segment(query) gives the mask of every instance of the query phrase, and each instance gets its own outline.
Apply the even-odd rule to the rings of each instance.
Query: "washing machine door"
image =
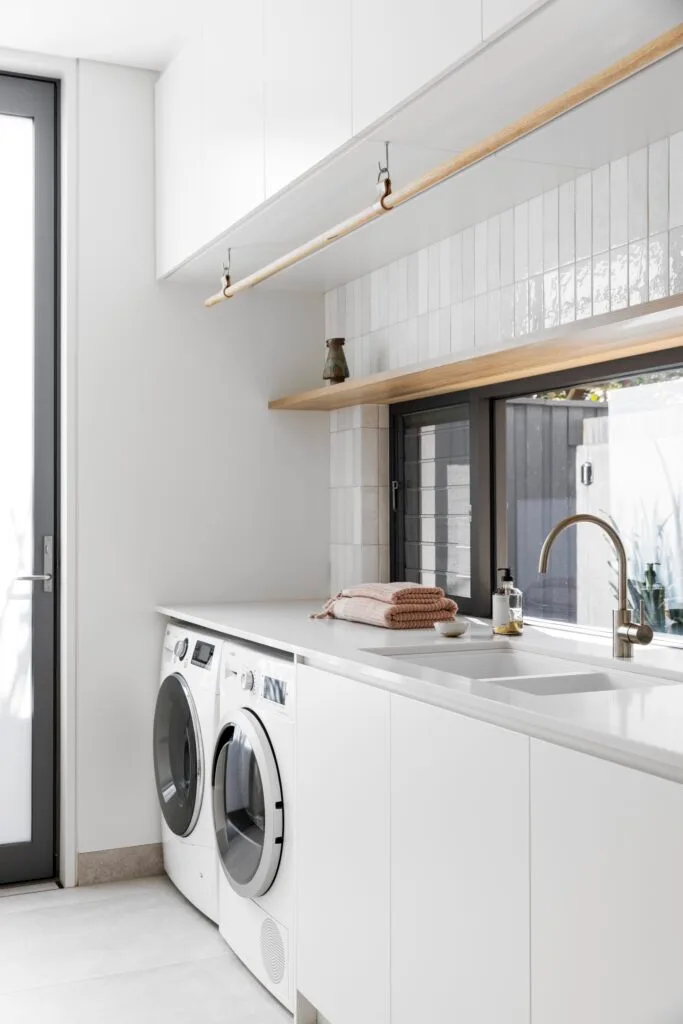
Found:
[[[278,768],[270,740],[260,720],[248,708],[236,711],[222,730],[217,742],[212,775],[214,824],[220,862],[231,887],[242,897],[251,898],[263,895],[273,883],[279,866],[282,850],[284,818],[282,792]]]
[[[186,680],[177,672],[165,678],[159,690],[154,717],[153,740],[154,768],[158,798],[166,824],[178,836],[187,837],[195,827],[201,807],[203,780],[203,765],[200,729],[195,704]]]

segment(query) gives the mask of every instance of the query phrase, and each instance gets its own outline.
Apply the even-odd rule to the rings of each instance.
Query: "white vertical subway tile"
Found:
[[[529,297],[528,301],[529,323],[529,331],[532,333],[542,330],[544,326],[543,307],[543,275],[535,275],[529,279]]]
[[[450,306],[446,306],[438,311],[438,354],[447,354],[450,350]]]
[[[488,293],[488,325],[487,329],[488,341],[489,345],[499,345],[501,338],[501,289],[494,289]]]
[[[500,214],[500,286],[504,287],[512,284],[514,280],[514,214],[512,208]]]
[[[390,518],[389,503],[389,488],[386,486],[381,486],[378,491],[378,537],[380,545],[387,545],[389,542]]]
[[[547,271],[557,269],[559,256],[559,190],[555,188],[543,194],[543,269]]]
[[[462,295],[464,301],[474,296],[475,262],[474,227],[468,227],[462,233]]]
[[[628,302],[631,307],[648,301],[648,244],[647,239],[640,239],[629,244],[629,252],[628,257],[629,263],[628,278],[629,295]]]
[[[595,169],[592,173],[592,251],[594,255],[604,252],[609,249],[610,241],[610,168],[608,163]]]
[[[514,208],[514,282],[525,280],[529,275],[529,204],[525,202]]]
[[[352,431],[354,447],[353,456],[354,469],[352,486],[377,486],[379,481],[378,472],[378,429],[362,428]]]
[[[668,230],[669,218],[669,141],[666,137],[651,144],[648,148],[648,217],[649,225],[648,229],[650,236]]]
[[[361,279],[361,301],[360,330],[362,335],[367,335],[371,329],[371,298],[370,275],[364,275]]]
[[[364,544],[377,544],[379,540],[379,499],[377,486],[359,486],[352,489],[353,501],[352,514],[352,535],[351,542],[357,545]]]
[[[354,282],[352,281],[346,284],[344,288],[345,296],[345,320],[344,324],[343,335],[348,340],[357,336],[354,329],[355,323],[354,294]]]
[[[561,185],[559,191],[559,264],[561,268],[575,262],[575,182],[572,180]]]
[[[345,344],[345,354],[350,378],[352,378],[359,375],[357,365],[357,339],[347,337]]]
[[[399,325],[395,323],[387,327],[388,339],[388,369],[396,369],[399,365]]]
[[[334,329],[333,325],[336,318],[336,292],[332,290],[325,293],[324,300],[325,337],[329,338],[334,336]],[[335,308],[333,313],[333,304]]]
[[[520,336],[529,333],[529,284],[528,280],[520,281],[515,284],[515,336]]]
[[[669,274],[670,294],[673,295],[683,293],[683,226],[679,226],[671,229],[669,233]]]
[[[418,311],[419,301],[418,297],[419,289],[419,254],[416,252],[410,254],[407,258],[407,288],[408,310],[408,317],[414,317],[418,315]]]
[[[354,425],[354,408],[346,408],[338,410],[339,425],[338,429],[341,431],[349,431]]]
[[[439,243],[434,243],[428,247],[428,308],[431,313],[439,308],[439,288],[440,280],[439,257]]]
[[[624,309],[628,303],[628,247],[624,245],[612,250],[610,264],[610,304],[612,310]]]
[[[462,349],[462,303],[459,302],[451,305],[451,351],[453,352]]]
[[[500,247],[500,216],[491,217],[487,222],[487,289],[489,292],[500,287],[500,262],[501,258]]]
[[[354,338],[359,338],[363,332],[362,325],[362,279],[359,278],[352,282],[353,288],[353,325],[352,334]]]
[[[418,259],[418,300],[417,313],[420,315],[427,313],[429,308],[429,252],[428,248],[420,249],[417,255]]]
[[[543,272],[543,207],[544,203],[542,194],[530,200],[528,205],[529,211],[528,236],[529,240],[529,277]]]
[[[462,302],[463,294],[463,260],[462,233],[458,233],[450,238],[450,272],[451,276],[450,287],[450,293],[451,303],[458,303]]]
[[[419,315],[417,319],[418,327],[418,357],[420,361],[425,361],[429,359],[429,313],[424,313]]]
[[[593,257],[593,315],[597,316],[610,312],[610,254],[606,252]]]
[[[502,340],[509,340],[513,338],[515,333],[515,317],[514,296],[515,288],[513,284],[504,286],[501,290],[501,336]]]
[[[592,282],[592,259],[588,258],[577,261],[576,266],[576,281],[575,290],[576,312],[576,319],[579,320],[591,317],[593,314],[592,303],[592,295],[593,291]]]
[[[388,545],[380,545],[378,551],[378,582],[390,582],[390,549]]]
[[[442,240],[439,244],[439,303],[440,307],[450,306],[451,300],[450,296],[451,292],[451,268],[450,264],[451,250],[451,237]]]
[[[395,325],[396,331],[397,360],[396,363],[397,367],[403,367],[409,363],[408,350],[408,321],[404,320]]]
[[[389,265],[382,267],[379,271],[379,328],[386,328],[389,323]]]
[[[388,279],[387,283],[388,295],[387,299],[388,305],[388,309],[387,324],[390,326],[394,325],[399,321],[398,302],[398,261],[394,261],[387,267],[388,275]]]
[[[377,415],[377,425],[379,429],[388,429],[389,425],[389,409],[387,405],[376,405]]]
[[[334,325],[335,331],[335,336],[340,337],[346,337],[346,290],[345,286],[340,286],[337,290],[337,299],[336,320]]]
[[[575,226],[576,248],[576,260],[584,259],[592,255],[592,177],[589,172],[576,178],[575,189],[575,196],[576,218]]]
[[[330,419],[329,423],[330,427],[330,433],[334,433],[338,431],[339,410],[333,410],[330,414]]]
[[[378,428],[378,407],[373,404],[367,404],[353,407],[347,411],[351,414],[351,421],[350,425],[354,428],[360,428],[364,427],[371,428]]]
[[[379,570],[379,545],[363,545],[360,550],[360,563],[359,582],[374,582],[378,580]]]
[[[669,229],[683,226],[683,131],[671,135],[669,145]]]
[[[615,249],[626,244],[628,237],[628,157],[623,157],[610,163],[610,248]]]
[[[475,296],[475,344],[476,348],[485,347],[489,341],[488,332],[488,295],[486,293]]]
[[[439,355],[439,309],[428,312],[428,335],[429,339],[428,346],[428,356],[431,360]]]
[[[372,337],[375,354],[375,372],[383,372],[389,369],[389,339],[388,328],[385,327],[373,333]]]
[[[411,365],[419,361],[418,326],[418,317],[410,317],[406,324],[406,361],[405,365]]]
[[[485,221],[475,225],[474,232],[474,256],[475,262],[474,285],[474,292],[477,296],[485,293],[487,289],[487,225]]]
[[[669,293],[669,245],[668,232],[663,232],[649,239],[648,257],[649,299],[654,300],[666,297]]]
[[[377,330],[382,326],[380,318],[380,271],[377,269],[370,273],[370,330],[373,332]]]
[[[629,155],[628,160],[628,238],[631,243],[644,238],[648,235],[647,214],[648,190],[648,153],[647,148],[642,148]]]
[[[355,354],[356,374],[362,376],[367,375],[369,371],[368,366],[367,335],[360,335],[355,341],[355,346],[356,350]]]
[[[397,322],[402,323],[406,321],[408,317],[408,261],[406,256],[397,261],[396,283],[397,295]]]
[[[575,266],[572,262],[572,265],[561,267],[559,277],[559,298],[560,324],[572,323],[576,318],[575,291]]]
[[[474,305],[474,299],[470,298],[463,301],[462,306],[462,349],[470,349],[474,347],[475,338],[474,331],[475,322]]]
[[[559,323],[559,273],[557,269],[544,273],[543,282],[543,295],[544,325],[546,329],[556,327]]]

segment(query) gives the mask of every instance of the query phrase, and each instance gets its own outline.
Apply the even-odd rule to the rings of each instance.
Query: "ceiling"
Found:
[[[160,70],[178,51],[196,26],[198,5],[187,0],[117,0],[111,3],[100,0],[0,0],[0,48],[19,49],[65,57],[89,59]]]

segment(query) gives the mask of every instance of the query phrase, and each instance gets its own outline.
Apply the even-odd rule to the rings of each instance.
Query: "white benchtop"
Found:
[[[655,774],[683,782],[683,650],[659,647],[636,648],[632,662],[615,662],[611,657],[611,642],[551,627],[525,627],[524,635],[513,642],[521,648],[608,668],[665,679],[668,683],[649,687],[546,696],[536,696],[511,689],[495,699],[481,694],[481,685],[458,676],[449,676],[445,686],[443,672],[368,651],[431,645],[435,651],[469,648],[473,642],[491,639],[490,625],[475,619],[467,636],[457,640],[442,639],[432,630],[391,630],[334,620],[310,620],[310,613],[321,609],[321,602],[289,601],[285,602],[158,606],[159,614],[216,633],[287,651],[310,663],[414,699],[430,703]]]

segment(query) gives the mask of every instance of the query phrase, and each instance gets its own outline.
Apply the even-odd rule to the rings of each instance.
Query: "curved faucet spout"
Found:
[[[627,557],[623,543],[619,535],[609,522],[597,516],[587,513],[577,513],[559,521],[549,532],[544,542],[540,553],[538,570],[542,575],[547,572],[550,551],[555,540],[567,527],[583,522],[592,523],[604,530],[613,543],[618,562],[618,610],[625,613],[628,609],[627,590]]]

